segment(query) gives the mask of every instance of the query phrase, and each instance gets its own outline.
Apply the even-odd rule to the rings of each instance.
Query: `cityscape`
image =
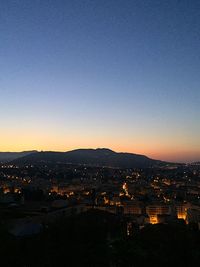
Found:
[[[184,231],[199,235],[200,225],[200,162],[187,164],[159,162],[154,166],[143,168],[123,168],[108,166],[100,166],[87,163],[74,164],[69,162],[64,163],[48,157],[45,152],[26,152],[9,162],[6,153],[6,160],[0,164],[0,203],[1,225],[14,240],[26,240],[43,235],[56,225],[67,226],[70,220],[80,220],[79,216],[84,216],[88,219],[92,215],[99,220],[107,218],[104,249],[116,251],[115,242],[127,242],[133,240],[151,226],[171,226],[179,228],[185,227]],[[124,266],[125,261],[118,255],[97,263],[98,257],[94,257],[93,261],[87,260],[84,266],[103,264],[103,266]],[[113,155],[114,151],[107,149],[93,149],[87,150],[83,149],[72,152],[80,156],[80,152],[87,158],[89,154],[103,156]],[[17,259],[18,266],[39,266],[45,262],[44,254],[35,262],[26,262],[27,259],[21,260]],[[132,257],[139,257],[139,266],[145,263],[145,259],[135,253]],[[69,260],[70,266],[82,264],[73,260]],[[163,260],[163,264],[170,264],[170,260]],[[190,264],[196,263],[196,259],[191,259]],[[128,266],[133,263],[127,259]],[[41,159],[36,161],[37,155]],[[10,266],[14,263],[10,259]],[[171,234],[176,234],[174,229]],[[122,260],[121,265],[117,262]],[[85,228],[84,231],[91,231]]]
[[[0,259],[2,267],[139,267],[147,266],[161,267],[198,267],[200,262],[200,83],[200,0],[194,0],[0,0]]]

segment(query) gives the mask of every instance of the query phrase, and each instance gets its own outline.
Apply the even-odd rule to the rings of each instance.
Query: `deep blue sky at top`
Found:
[[[20,137],[22,132],[26,135],[27,148],[35,145],[41,150],[46,135],[51,135],[49,144],[45,144],[44,148],[65,150],[69,147],[84,146],[103,146],[109,144],[106,140],[112,140],[110,147],[119,150],[126,150],[146,153],[150,155],[164,155],[164,150],[169,148],[166,157],[170,158],[170,149],[184,154],[190,153],[190,160],[200,155],[200,35],[200,1],[172,0],[165,1],[149,0],[78,0],[17,0],[0,0],[0,114],[2,133],[2,139],[6,145],[10,143],[5,134],[11,132],[10,138],[16,138],[15,149],[20,150],[22,141]],[[62,146],[55,147],[58,138],[63,142]],[[85,138],[91,140],[88,145],[81,141]],[[8,145],[0,149],[13,150]],[[73,136],[76,138],[76,142],[69,139]],[[34,138],[30,137],[33,132]]]

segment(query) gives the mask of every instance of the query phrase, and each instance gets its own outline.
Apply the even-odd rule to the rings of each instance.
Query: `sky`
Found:
[[[157,1],[157,0],[69,0],[0,0],[0,151],[45,150],[67,151],[72,149],[106,147],[116,151],[143,154],[153,158],[181,162],[200,161],[200,1],[180,0]]]

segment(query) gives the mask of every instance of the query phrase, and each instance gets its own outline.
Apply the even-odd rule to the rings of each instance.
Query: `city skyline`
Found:
[[[118,152],[127,152],[147,155],[152,158],[178,162],[191,162],[200,160],[200,126],[199,122],[200,112],[200,56],[200,1],[120,1],[22,1],[4,1],[0,2],[0,36],[1,40],[0,51],[0,105],[1,133],[0,151],[47,150],[66,151],[78,148],[89,148],[106,147]]]

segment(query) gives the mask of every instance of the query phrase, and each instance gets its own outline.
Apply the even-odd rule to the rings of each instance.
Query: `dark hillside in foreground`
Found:
[[[17,239],[1,231],[0,252],[1,262],[2,266],[18,266],[23,267],[27,266],[32,267],[40,266],[53,267],[62,266],[89,267],[87,266],[100,267],[104,266],[111,267],[121,267],[126,266],[130,267],[155,266],[175,266],[190,267],[199,266],[200,256],[200,231],[192,230],[187,226],[181,223],[165,225],[150,225],[137,232],[131,237],[126,237],[126,226],[125,221],[122,222],[117,216],[112,214],[95,210],[90,211],[59,221],[55,224],[50,226],[37,236],[35,236]]]

